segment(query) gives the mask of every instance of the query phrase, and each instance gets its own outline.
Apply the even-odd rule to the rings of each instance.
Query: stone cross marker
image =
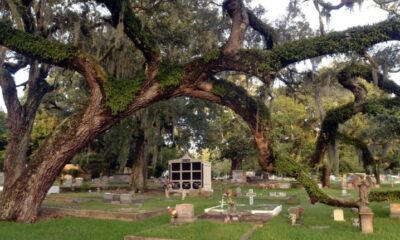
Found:
[[[254,193],[253,189],[249,189],[249,192],[246,193],[246,196],[249,197],[249,204],[251,207],[254,203],[254,197],[258,194]]]

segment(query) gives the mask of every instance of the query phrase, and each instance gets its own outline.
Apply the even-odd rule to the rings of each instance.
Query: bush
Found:
[[[371,191],[369,195],[369,200],[371,201],[380,202],[384,201],[395,202],[400,202],[400,191]]]

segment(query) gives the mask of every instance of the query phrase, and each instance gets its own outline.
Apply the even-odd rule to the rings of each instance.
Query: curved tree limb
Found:
[[[247,13],[247,12],[242,0],[225,0],[223,3],[223,9],[228,13],[232,20],[231,32],[228,40],[222,48],[222,52],[226,55],[232,55],[238,52],[241,47],[244,40],[244,35],[247,27],[249,23],[249,19]]]
[[[264,42],[267,49],[272,49],[276,41],[277,35],[274,28],[260,20],[251,10],[247,9],[247,13],[249,21],[249,25],[256,31],[261,34],[264,39]]]

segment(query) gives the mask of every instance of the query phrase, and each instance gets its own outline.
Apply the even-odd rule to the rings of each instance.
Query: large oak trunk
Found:
[[[147,142],[145,138],[144,133],[143,131],[140,131],[136,144],[136,148],[133,171],[132,172],[132,188],[134,192],[143,192],[146,190],[147,170],[147,156],[146,152]]]
[[[36,220],[41,205],[49,189],[61,171],[65,164],[69,162],[75,154],[89,142],[95,136],[106,128],[112,119],[101,117],[88,109],[85,114],[79,113],[72,116],[65,120],[55,131],[37,150],[31,157],[28,165],[14,183],[6,182],[4,190],[0,197],[0,219],[17,221],[22,222],[32,222]],[[102,112],[99,108],[97,114]]]
[[[231,173],[232,175],[232,171],[235,170],[242,170],[242,167],[243,159],[236,157],[234,157],[231,162]]]

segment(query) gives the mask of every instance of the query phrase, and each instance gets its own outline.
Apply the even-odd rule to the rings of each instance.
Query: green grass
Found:
[[[221,239],[233,240],[238,239],[251,228],[251,224],[243,223],[226,224],[203,220],[199,220],[194,223],[177,226],[171,225],[169,217],[168,214],[138,222],[126,222],[65,217],[60,219],[50,220],[42,220],[35,224],[24,224],[4,222],[0,222],[0,240],[73,240],[82,239],[111,240],[115,239],[122,240],[123,236],[130,235],[168,238],[181,239]],[[266,196],[269,191],[286,191],[289,195],[296,194],[300,200],[300,204],[305,210],[300,226],[290,226],[287,214],[288,205],[284,205],[282,213],[255,231],[251,239],[257,240],[266,239],[270,240],[279,239],[291,240],[300,239],[314,240],[321,239],[336,240],[379,239],[390,240],[399,239],[400,231],[400,219],[389,219],[389,212],[388,203],[370,203],[374,213],[374,235],[363,235],[357,228],[352,226],[352,218],[358,217],[349,209],[344,210],[346,222],[334,222],[331,216],[333,208],[321,204],[311,205],[305,192],[301,189],[279,190],[259,190],[254,185],[255,192],[259,195]],[[223,191],[236,187],[229,184],[218,184],[214,186],[215,193],[212,198],[208,199],[197,197],[189,197],[183,202],[194,203],[196,214],[202,213],[204,208],[218,205]],[[174,196],[169,200],[164,199],[162,191],[155,195],[153,191],[144,202],[139,210],[157,209],[175,205],[182,202],[178,196]],[[101,199],[101,194],[75,193],[66,193],[51,197],[45,202],[49,204],[62,203],[64,198],[86,198]],[[94,201],[78,204],[80,208],[99,209],[111,209],[117,206]],[[329,189],[327,193],[340,196],[340,189]],[[242,187],[242,194],[246,193],[249,187]],[[315,229],[316,226],[328,226],[328,228],[320,229]],[[262,203],[262,200],[256,198],[256,203]],[[354,191],[349,191],[352,196],[356,195]],[[386,185],[383,189],[390,189]]]

